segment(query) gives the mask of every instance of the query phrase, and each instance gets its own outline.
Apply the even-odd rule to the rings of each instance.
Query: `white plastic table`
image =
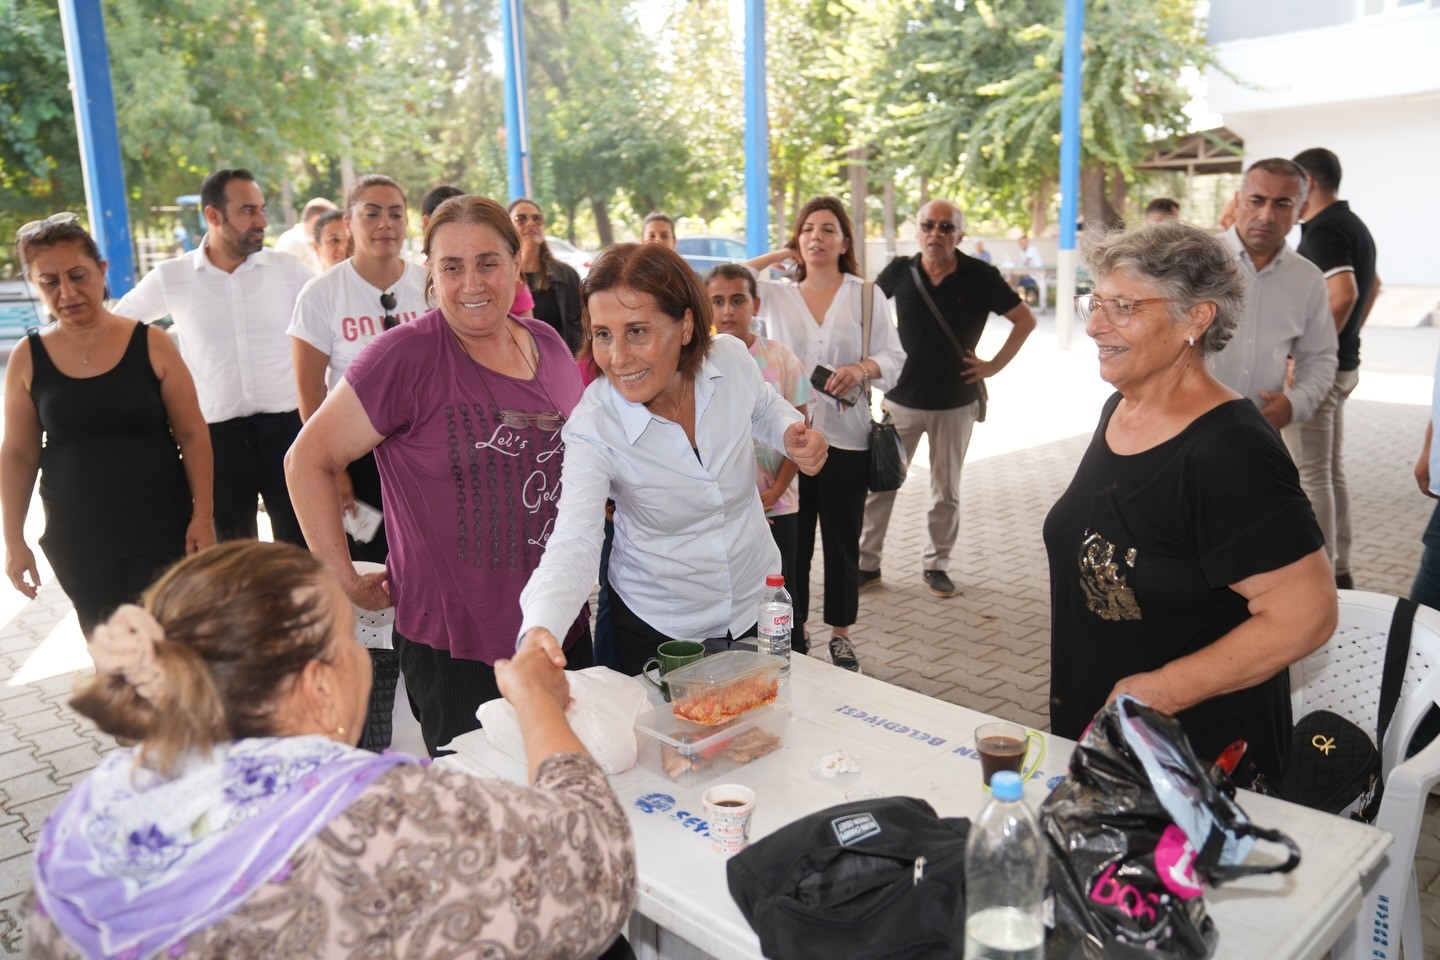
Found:
[[[924,797],[941,816],[976,816],[985,801],[971,731],[988,716],[796,654],[789,689],[792,707],[783,749],[688,789],[639,766],[609,779],[629,815],[636,841],[639,897],[629,936],[640,959],[713,957],[722,960],[760,959],[758,939],[728,893],[724,857],[712,851],[704,834],[701,794],[713,782],[742,782],[757,793],[752,841],[800,817],[857,796],[857,791]],[[1291,873],[1248,878],[1205,890],[1206,903],[1221,935],[1216,955],[1241,960],[1318,960],[1359,911],[1362,877],[1373,868],[1390,842],[1389,833],[1271,798],[1241,793],[1241,805],[1255,823],[1285,830],[1302,848],[1301,864]],[[455,739],[456,754],[439,762],[474,774],[525,782],[525,766],[491,748],[482,730]],[[1025,798],[1036,809],[1065,772],[1074,742],[1047,735],[1048,750],[1039,776],[1026,783]],[[861,762],[862,772],[827,779],[812,770],[817,759],[840,748]]]

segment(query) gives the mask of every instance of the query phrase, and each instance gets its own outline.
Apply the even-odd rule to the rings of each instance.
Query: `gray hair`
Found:
[[[943,203],[951,206],[955,213],[954,221],[957,231],[963,233],[965,229],[966,223],[964,211],[959,204],[942,197],[932,197],[924,204],[917,213],[917,222],[922,211],[927,207],[936,203]]]
[[[1097,233],[1086,231],[1081,249],[1084,264],[1096,279],[1120,273],[1155,286],[1171,301],[1166,306],[1172,321],[1185,322],[1189,310],[1198,303],[1213,302],[1216,308],[1215,319],[1197,343],[1204,355],[1218,352],[1228,343],[1241,319],[1245,306],[1248,285],[1231,252],[1219,240],[1185,221],[1167,220],[1123,232]]]

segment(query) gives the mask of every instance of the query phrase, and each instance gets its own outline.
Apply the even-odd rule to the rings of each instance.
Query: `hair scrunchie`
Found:
[[[163,628],[151,614],[139,606],[127,604],[116,609],[107,622],[94,628],[88,649],[98,672],[122,675],[141,697],[155,705],[165,690],[166,678],[164,670],[156,656],[156,644],[166,638]]]

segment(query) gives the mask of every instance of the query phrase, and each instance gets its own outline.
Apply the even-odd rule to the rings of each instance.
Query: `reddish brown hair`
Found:
[[[678,368],[682,375],[692,378],[697,375],[710,348],[712,319],[709,301],[696,273],[678,253],[663,245],[652,244],[621,243],[606,248],[593,264],[583,284],[582,297],[582,344],[577,360],[593,362],[593,346],[588,301],[593,294],[608,290],[627,290],[650,297],[662,312],[677,322],[682,322],[688,309],[693,319],[694,328],[690,343],[682,345]]]

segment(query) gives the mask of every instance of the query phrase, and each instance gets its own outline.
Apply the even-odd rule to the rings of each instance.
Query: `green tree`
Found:
[[[920,0],[910,5],[909,18],[914,25],[896,44],[893,63],[900,82],[889,116],[922,171],[965,196],[972,211],[1009,220],[1036,221],[1042,216],[1058,176],[1063,26],[1062,0],[973,0],[961,4]],[[1180,79],[1186,69],[1212,66],[1195,0],[1093,0],[1087,5],[1081,114],[1083,183],[1082,206],[1088,221],[1105,222],[1115,216],[1135,163],[1158,142],[1189,129],[1183,110],[1191,95]]]

